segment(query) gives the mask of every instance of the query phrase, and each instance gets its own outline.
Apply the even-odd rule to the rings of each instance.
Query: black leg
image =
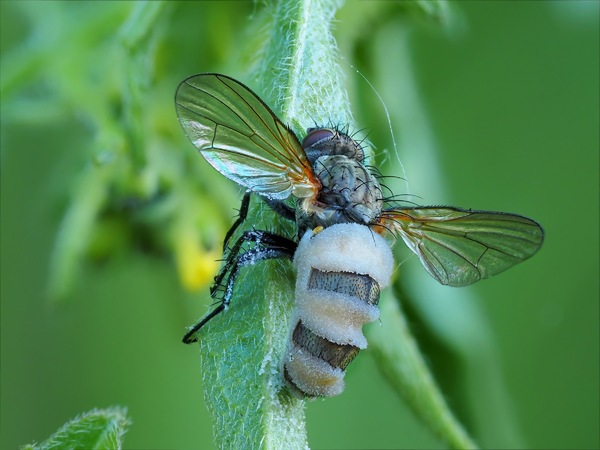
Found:
[[[226,234],[223,245],[223,251],[225,252],[230,239],[241,224],[246,220],[249,208],[250,201],[252,193],[247,190],[243,197],[239,212],[239,216]],[[265,197],[261,197],[266,204],[276,213],[286,220],[295,221],[295,210],[283,202],[278,200],[272,200]]]
[[[220,304],[204,318],[192,327],[181,340],[187,344],[197,341],[195,333],[212,318],[224,310],[230,303],[235,282],[241,268],[248,265],[252,265],[259,261],[278,258],[292,258],[297,248],[297,243],[284,237],[265,231],[254,230],[244,232],[232,247],[225,264],[215,279],[215,283],[210,289],[211,297],[215,298],[219,292],[223,292],[223,296],[220,300]],[[255,244],[251,249],[244,251],[242,247],[246,243]],[[226,277],[226,283],[222,283]]]
[[[197,331],[205,325],[208,321],[221,312],[225,309],[225,304],[221,303],[205,317],[197,323],[186,333],[182,339],[182,343],[189,344],[198,341],[195,335]]]
[[[278,214],[283,218],[290,221],[296,221],[296,215],[295,210],[282,201],[269,199],[266,197],[261,197],[264,201],[272,210]]]
[[[244,222],[247,216],[250,202],[251,192],[247,190],[243,197],[239,212],[239,216],[231,227],[226,234],[223,245],[223,252],[225,252],[229,241],[231,237],[240,225],[240,224]]]

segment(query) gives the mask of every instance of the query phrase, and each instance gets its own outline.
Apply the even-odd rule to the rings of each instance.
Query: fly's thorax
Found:
[[[378,181],[362,163],[342,155],[335,155],[331,156],[321,156],[315,162],[313,168],[314,172],[321,182],[321,189],[315,199],[305,204],[301,211],[298,211],[298,219],[299,223],[306,222],[306,228],[314,228],[318,226],[326,227],[341,223],[356,223],[366,225],[376,222],[381,212],[383,203],[381,187]]]
[[[311,397],[337,395],[343,391],[345,369],[360,350],[366,348],[367,342],[361,327],[366,323],[374,321],[379,317],[378,305],[380,290],[389,283],[393,267],[393,259],[391,251],[385,240],[365,226],[354,224],[338,224],[325,229],[316,235],[310,230],[306,232],[300,242],[294,258],[294,263],[297,269],[296,296],[296,306],[290,332],[289,352],[284,362],[285,376],[296,391]]]
[[[341,223],[355,223],[367,225],[375,223],[381,214],[383,202],[381,188],[378,181],[363,164],[365,157],[364,151],[359,143],[346,134],[336,129],[326,128],[309,128],[302,144],[313,171],[321,185],[318,194],[307,201],[297,210],[297,222],[302,236],[302,231],[320,226],[326,227]]]

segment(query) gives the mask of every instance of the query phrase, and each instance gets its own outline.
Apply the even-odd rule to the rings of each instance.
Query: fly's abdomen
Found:
[[[366,323],[374,321],[379,317],[378,305],[380,290],[388,284],[393,266],[393,257],[385,240],[365,226],[356,224],[338,224],[327,228],[316,235],[309,231],[303,237],[298,247],[294,260],[297,267],[296,308],[290,335],[289,351],[284,366],[286,379],[296,389],[307,397],[340,395],[344,388],[345,369],[361,349],[366,348],[367,342],[361,327]]]

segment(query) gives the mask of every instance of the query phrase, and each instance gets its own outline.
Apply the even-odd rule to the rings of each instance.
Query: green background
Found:
[[[599,448],[599,314],[598,307],[599,39],[597,2],[453,2],[451,25],[442,30],[431,21],[415,22],[397,2],[348,1],[339,13],[336,31],[358,126],[372,130],[369,138],[380,150],[393,149],[388,125],[374,91],[349,66],[355,66],[368,78],[387,105],[412,192],[421,196],[420,202],[513,212],[533,217],[545,226],[545,245],[533,259],[503,275],[462,290],[435,287],[421,277],[416,259],[405,261],[399,271],[417,275],[406,283],[414,301],[405,305],[431,367],[462,422],[483,447]],[[46,438],[68,419],[92,408],[119,404],[127,407],[133,423],[124,440],[127,448],[206,448],[212,445],[211,422],[203,403],[198,350],[179,343],[183,330],[207,309],[207,288],[196,294],[184,291],[168,251],[140,251],[125,244],[113,244],[110,256],[94,263],[83,263],[68,299],[57,306],[46,295],[52,251],[71,188],[87,162],[85,150],[93,139],[89,124],[77,114],[77,103],[55,95],[57,80],[45,72],[55,59],[66,65],[111,42],[133,4],[125,3],[53,4],[52,14],[34,16],[15,2],[1,2],[2,78],[28,53],[44,50],[47,59],[24,70],[22,84],[7,87],[3,81],[1,127],[1,448],[9,448]],[[157,115],[172,145],[195,157],[178,126],[172,100],[177,83],[192,73],[218,71],[238,76],[235,56],[244,42],[243,30],[257,8],[250,2],[199,2],[170,5],[161,24],[161,42],[148,95],[153,108],[141,113]],[[346,392],[338,397],[307,404],[308,441],[313,448],[430,448],[443,446],[418,422],[380,376],[367,349],[350,368]],[[98,12],[114,17],[95,35],[66,47],[60,20],[93,21]],[[102,76],[115,77],[115,62],[108,58],[94,61],[99,88],[79,92],[76,97],[85,106],[112,97]],[[484,357],[463,356],[443,336],[460,335],[466,318],[479,321],[468,325],[485,331],[464,337],[466,351],[481,352],[480,343],[469,341],[469,336],[485,336]],[[419,289],[457,299],[454,318],[451,304],[445,303],[444,313],[419,309]],[[61,79],[63,93],[77,80]],[[238,206],[226,196],[225,212]],[[39,36],[52,36],[58,44],[40,41]],[[420,147],[435,148],[434,158]]]

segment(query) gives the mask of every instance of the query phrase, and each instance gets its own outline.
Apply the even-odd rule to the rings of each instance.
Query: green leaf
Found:
[[[213,417],[216,443],[219,448],[307,448],[303,401],[291,396],[283,387],[282,362],[289,336],[289,323],[293,307],[294,279],[290,261],[269,261],[243,269],[236,283],[236,291],[229,308],[210,322],[198,335],[200,342],[205,400]],[[251,43],[261,57],[252,70],[253,75],[243,80],[301,137],[307,128],[317,123],[352,123],[347,93],[343,88],[343,76],[337,64],[339,57],[329,28],[336,10],[343,2],[318,1],[293,1],[269,3],[259,19],[257,40]],[[278,223],[274,213],[255,200],[247,221],[257,228],[267,228],[276,232],[286,225]]]
[[[48,289],[50,298],[54,301],[64,301],[74,282],[94,228],[99,212],[105,203],[107,198],[106,180],[113,166],[101,167],[91,165],[78,178],[71,202],[67,211],[62,220],[53,250],[50,268],[49,285]]]
[[[104,409],[95,409],[78,416],[64,425],[48,439],[40,444],[32,444],[21,447],[23,450],[36,449],[46,450],[57,449],[65,450],[70,449],[122,449],[122,439],[130,424],[126,409],[122,407],[111,407]]]
[[[289,124],[297,134],[304,135],[307,128],[330,123],[347,125],[353,122],[348,96],[344,86],[344,75],[338,64],[339,56],[335,41],[330,30],[337,9],[343,5],[343,1],[292,1],[270,2],[270,21],[259,36],[266,44],[262,51],[262,58],[253,71],[258,83],[258,91],[284,122]]]

